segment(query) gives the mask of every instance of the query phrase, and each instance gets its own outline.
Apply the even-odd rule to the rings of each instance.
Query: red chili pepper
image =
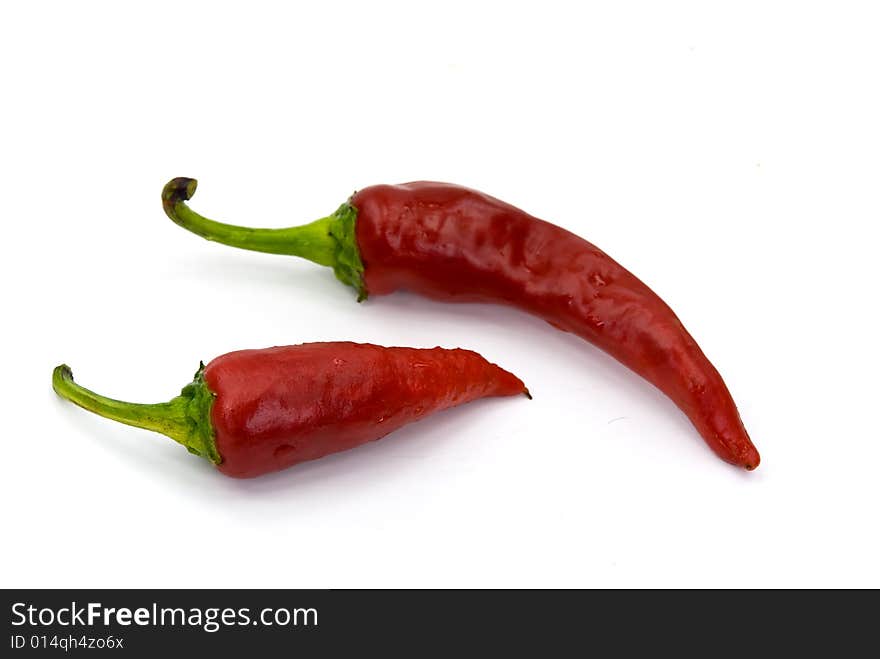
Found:
[[[480,192],[450,184],[427,182],[372,186],[357,192],[333,214],[304,226],[282,229],[253,229],[214,222],[192,211],[185,203],[197,189],[195,179],[177,178],[167,183],[162,194],[165,211],[175,223],[207,239],[250,250],[300,256],[333,268],[338,278],[358,290],[360,300],[404,288],[444,301],[489,301],[510,304],[535,314],[561,330],[572,332],[604,350],[666,393],[686,414],[718,457],[747,469],[755,469],[761,460],[743,425],[732,398],[721,377],[670,308],[651,289],[597,247],[570,232]]]
[[[171,402],[149,405],[129,403],[106,398],[75,384],[69,366],[57,366],[53,374],[53,388],[61,396],[90,411],[126,424],[159,432],[183,444],[191,452],[211,460],[225,475],[244,478],[256,476],[347,449],[381,438],[404,425],[438,411],[485,397],[529,394],[518,378],[472,351],[458,349],[421,349],[349,343],[313,343],[227,353],[200,367],[191,383]]]

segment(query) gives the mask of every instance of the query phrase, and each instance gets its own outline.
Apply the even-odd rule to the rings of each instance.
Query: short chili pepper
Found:
[[[207,239],[250,250],[299,256],[333,268],[337,278],[358,290],[359,300],[405,288],[438,300],[462,302],[485,301],[509,304],[535,314],[562,331],[572,332],[599,347],[662,390],[685,412],[709,446],[725,461],[752,470],[761,462],[724,381],[669,306],[639,279],[591,243],[560,227],[534,217],[513,206],[478,191],[451,184],[427,182],[371,186],[356,193],[332,215],[303,226],[279,229],[246,228],[208,220],[185,205],[197,189],[195,179],[175,178],[166,185],[162,195],[164,210],[175,223]]]
[[[231,352],[201,366],[181,394],[165,404],[136,404],[106,398],[76,384],[68,365],[55,367],[52,386],[59,395],[92,412],[126,424],[163,433],[185,446],[190,452],[209,459],[225,475],[242,478],[258,476],[376,440],[409,423],[438,411],[485,397],[529,394],[521,380],[474,352],[461,349],[421,349],[340,342],[330,342]]]

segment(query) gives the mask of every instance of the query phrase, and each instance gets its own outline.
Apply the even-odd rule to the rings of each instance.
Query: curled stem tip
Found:
[[[172,206],[177,203],[189,200],[195,193],[198,184],[196,179],[184,177],[176,177],[167,183],[163,189],[162,194],[163,205],[168,206]]]
[[[58,385],[66,381],[73,382],[73,376],[72,369],[66,364],[62,364],[55,367],[53,371],[53,388],[59,395],[63,395],[59,392]]]

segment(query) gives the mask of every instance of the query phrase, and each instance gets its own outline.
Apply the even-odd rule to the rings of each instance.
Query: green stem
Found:
[[[198,183],[192,178],[179,177],[167,182],[162,193],[163,208],[170,219],[180,226],[208,240],[247,250],[306,258],[320,265],[331,267],[342,282],[354,287],[359,293],[359,301],[365,299],[367,295],[363,280],[363,267],[356,242],[355,229],[357,210],[350,203],[345,203],[331,215],[301,226],[278,229],[244,227],[218,222],[207,218],[192,210],[185,202],[193,197]]]
[[[184,445],[190,452],[206,458],[218,465],[222,460],[216,448],[213,429],[210,419],[210,410],[214,396],[208,389],[202,376],[203,366],[197,372],[193,382],[185,387],[179,396],[166,403],[150,404],[140,404],[121,401],[102,396],[75,383],[71,368],[66,365],[58,365],[53,372],[53,388],[58,395],[93,413],[129,425],[161,433]]]

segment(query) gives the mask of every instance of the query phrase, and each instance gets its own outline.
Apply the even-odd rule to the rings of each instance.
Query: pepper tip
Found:
[[[749,446],[740,460],[739,464],[747,471],[753,471],[760,465],[761,459],[760,455],[754,446]]]

